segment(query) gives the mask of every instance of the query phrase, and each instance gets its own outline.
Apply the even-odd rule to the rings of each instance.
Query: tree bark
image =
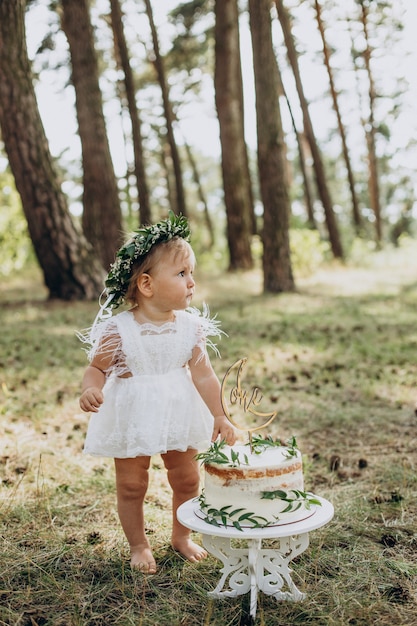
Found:
[[[258,163],[260,190],[264,209],[263,220],[263,265],[264,291],[274,293],[291,291],[295,288],[291,265],[289,235],[289,225],[290,205],[287,182],[285,156],[285,144],[279,104],[278,68],[273,48],[271,27],[270,0],[249,0],[250,24],[252,40],[256,98],[257,135],[258,141]]]
[[[151,30],[155,58],[154,62],[162,95],[162,98],[167,130],[167,136],[174,173],[176,189],[176,206],[171,208],[177,213],[181,213],[187,216],[187,212],[183,181],[181,162],[173,128],[173,121],[172,108],[169,95],[169,89],[163,59],[160,53],[159,41],[154,21],[152,8],[150,0],[145,0],[146,10]]]
[[[193,180],[196,186],[199,203],[203,208],[204,216],[209,238],[208,247],[210,249],[214,246],[215,240],[215,235],[213,226],[209,211],[206,197],[201,183],[200,176],[195,158],[192,149],[188,143],[184,138],[184,145],[192,172]]]
[[[366,46],[363,55],[364,61],[369,83],[369,117],[368,122],[365,126],[365,130],[368,153],[368,166],[369,170],[368,185],[370,204],[375,217],[375,231],[377,244],[380,244],[382,240],[382,227],[380,197],[378,169],[376,151],[376,129],[374,115],[376,95],[371,65],[371,56],[372,52],[369,40],[368,27],[368,9],[363,0],[359,0],[362,14],[362,23]]]
[[[317,227],[314,214],[313,201],[313,195],[311,189],[311,182],[309,176],[306,160],[305,147],[304,149],[305,137],[298,131],[290,102],[283,83],[281,73],[277,63],[278,86],[279,94],[284,96],[286,101],[291,120],[292,125],[298,148],[299,161],[300,169],[304,185],[303,189],[305,201],[308,224],[311,229],[316,229]]]
[[[251,246],[253,204],[251,183],[247,152],[244,135],[243,89],[240,59],[238,9],[237,0],[215,0],[215,99],[220,128],[221,156],[224,193],[227,221],[227,235],[230,258],[229,270],[250,269],[253,265]]]
[[[140,114],[136,103],[136,96],[133,73],[130,63],[129,54],[123,27],[122,12],[119,0],[110,0],[111,14],[111,21],[114,38],[116,62],[123,72],[124,76],[124,85],[126,97],[132,128],[132,138],[134,158],[134,173],[136,178],[138,191],[140,224],[144,225],[151,223],[151,211],[148,187],[145,168]]]
[[[319,0],[315,0],[315,4],[316,16],[323,47],[324,60],[328,75],[331,95],[334,109],[336,114],[339,133],[341,138],[342,146],[342,152],[344,159],[346,168],[350,193],[352,201],[352,207],[353,223],[357,234],[360,234],[362,223],[357,195],[355,187],[355,182],[350,158],[345,129],[342,119],[339,104],[338,94],[335,85],[330,59],[330,52],[327,44],[324,26],[321,13],[321,6]]]
[[[32,75],[26,47],[24,18],[25,0],[1,0],[0,5],[0,122],[2,137],[27,221],[29,231],[37,258],[41,267],[50,298],[69,300],[97,298],[102,288],[103,269],[95,256],[91,247],[74,226],[52,160],[38,109],[32,81]]]
[[[75,90],[77,115],[82,151],[83,177],[83,209],[82,223],[85,236],[92,243],[106,270],[114,260],[116,252],[124,238],[119,196],[106,131],[99,80],[98,66],[87,0],[61,0],[62,8],[61,24],[69,43],[72,67],[72,82]]]
[[[338,227],[333,209],[333,205],[327,183],[321,153],[314,132],[309,112],[308,104],[305,96],[298,64],[298,60],[297,53],[291,30],[290,20],[284,5],[283,0],[275,0],[279,19],[282,29],[287,49],[288,59],[293,72],[297,91],[303,116],[304,130],[307,139],[309,143],[312,156],[318,194],[322,203],[329,237],[329,240],[333,255],[337,258],[343,258],[344,255]]]

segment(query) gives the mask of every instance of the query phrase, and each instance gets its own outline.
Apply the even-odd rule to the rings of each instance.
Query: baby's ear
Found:
[[[137,280],[137,287],[141,295],[145,297],[150,297],[153,293],[152,279],[150,275],[146,273],[142,273]]]

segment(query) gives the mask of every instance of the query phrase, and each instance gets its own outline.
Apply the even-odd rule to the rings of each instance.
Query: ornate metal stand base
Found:
[[[258,591],[273,596],[279,601],[301,601],[306,595],[297,588],[291,576],[290,562],[309,547],[309,532],[323,526],[333,518],[334,510],[330,502],[319,498],[322,504],[309,519],[294,523],[262,529],[246,529],[239,531],[234,528],[217,528],[207,523],[194,513],[199,504],[193,499],[179,507],[177,515],[180,522],[185,526],[202,534],[202,541],[206,550],[222,562],[221,577],[216,587],[209,595],[215,598],[235,597],[250,592],[250,616],[256,617]],[[274,548],[262,548],[262,539],[274,539]],[[245,547],[234,547],[231,539],[241,539],[248,543]]]

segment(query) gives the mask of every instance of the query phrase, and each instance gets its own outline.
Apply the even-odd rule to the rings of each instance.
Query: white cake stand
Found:
[[[314,496],[321,502],[321,506],[313,505],[308,517],[301,521],[263,528],[245,528],[241,531],[233,527],[219,527],[209,524],[201,518],[198,499],[189,500],[180,506],[177,511],[178,520],[185,526],[202,534],[202,543],[207,551],[222,561],[223,565],[221,569],[222,575],[215,589],[208,594],[215,598],[234,597],[250,592],[250,614],[254,619],[256,615],[258,590],[279,600],[298,601],[304,599],[305,595],[296,586],[291,577],[290,562],[306,550],[309,544],[309,533],[327,524],[334,515],[333,505],[322,497]],[[247,540],[247,547],[232,548],[231,539],[240,539]],[[262,539],[275,539],[277,545],[272,548],[262,549]]]

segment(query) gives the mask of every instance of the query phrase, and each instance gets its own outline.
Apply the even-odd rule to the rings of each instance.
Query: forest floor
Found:
[[[303,454],[306,489],[331,500],[336,512],[332,522],[310,534],[310,547],[292,563],[293,578],[307,598],[299,603],[280,602],[260,592],[256,624],[260,626],[318,625],[323,626],[404,626],[417,624],[417,386],[417,258],[415,245],[372,254],[361,267],[336,266],[324,268],[307,279],[298,279],[295,294],[262,295],[260,272],[218,276],[200,275],[195,306],[207,301],[227,334],[220,343],[222,359],[211,359],[220,379],[235,360],[248,356],[244,385],[262,387],[264,407],[276,407],[279,414],[267,432],[284,440],[294,435]],[[112,461],[81,455],[88,417],[78,409],[78,394],[86,359],[74,332],[90,325],[98,308],[95,303],[47,301],[38,273],[22,278],[6,279],[0,287],[0,518],[1,540],[0,575],[0,625],[27,626],[241,626],[251,624],[247,595],[218,601],[206,596],[218,583],[220,562],[211,557],[196,565],[185,561],[169,547],[170,521],[170,493],[159,457],[154,457],[146,509],[147,530],[159,565],[158,574],[149,577],[130,571],[127,547],[117,519]]]

